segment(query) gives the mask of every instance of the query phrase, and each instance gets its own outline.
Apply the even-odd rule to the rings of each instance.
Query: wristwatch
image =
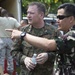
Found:
[[[26,37],[26,32],[22,32],[20,35],[21,40],[24,40],[25,35]]]

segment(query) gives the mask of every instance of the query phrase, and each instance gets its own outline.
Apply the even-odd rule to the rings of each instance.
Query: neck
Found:
[[[40,22],[37,22],[39,23],[32,25],[34,28],[40,28],[44,27],[44,21]]]

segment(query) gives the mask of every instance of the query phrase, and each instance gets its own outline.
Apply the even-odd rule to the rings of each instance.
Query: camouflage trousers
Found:
[[[13,71],[13,59],[10,53],[13,42],[10,38],[0,38],[0,64],[2,67],[4,71],[4,69],[5,57],[7,60],[7,69],[9,72]]]

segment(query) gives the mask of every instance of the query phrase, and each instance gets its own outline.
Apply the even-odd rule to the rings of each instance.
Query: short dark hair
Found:
[[[5,9],[1,7],[0,8],[0,16],[3,17],[13,17],[14,18],[13,14],[10,13]]]
[[[42,11],[44,14],[45,16],[46,9],[45,5],[43,3],[39,2],[32,2],[27,6],[31,6],[36,5],[39,11]]]
[[[4,17],[8,17],[8,11],[7,10],[3,8],[1,11],[1,16]]]
[[[64,14],[68,16],[74,16],[75,18],[75,4],[71,3],[63,3],[65,4],[61,4],[58,8],[58,10],[63,8],[65,11],[65,13]]]

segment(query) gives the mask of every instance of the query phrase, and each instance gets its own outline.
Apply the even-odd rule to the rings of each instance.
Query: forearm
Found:
[[[47,52],[48,54],[48,62],[54,63],[52,62],[54,62],[56,53],[54,52],[49,51]]]
[[[45,38],[38,37],[34,36],[31,35],[26,33],[26,37],[25,35],[24,40],[35,46],[43,49],[49,51],[54,51],[56,48],[56,41],[54,39],[50,40],[49,40]]]
[[[47,51],[53,51],[56,50],[57,47],[56,41],[53,39],[52,40],[49,40],[45,38],[38,37],[28,34],[28,33],[24,34],[24,37],[21,35],[22,34],[22,31],[18,31],[18,30],[6,29],[6,31],[9,31],[12,32],[12,36],[11,37],[13,40],[14,38],[19,38],[20,37],[20,39],[23,39],[31,44],[34,46],[41,48]],[[22,37],[21,37],[22,36]],[[23,37],[23,38],[22,37]]]

